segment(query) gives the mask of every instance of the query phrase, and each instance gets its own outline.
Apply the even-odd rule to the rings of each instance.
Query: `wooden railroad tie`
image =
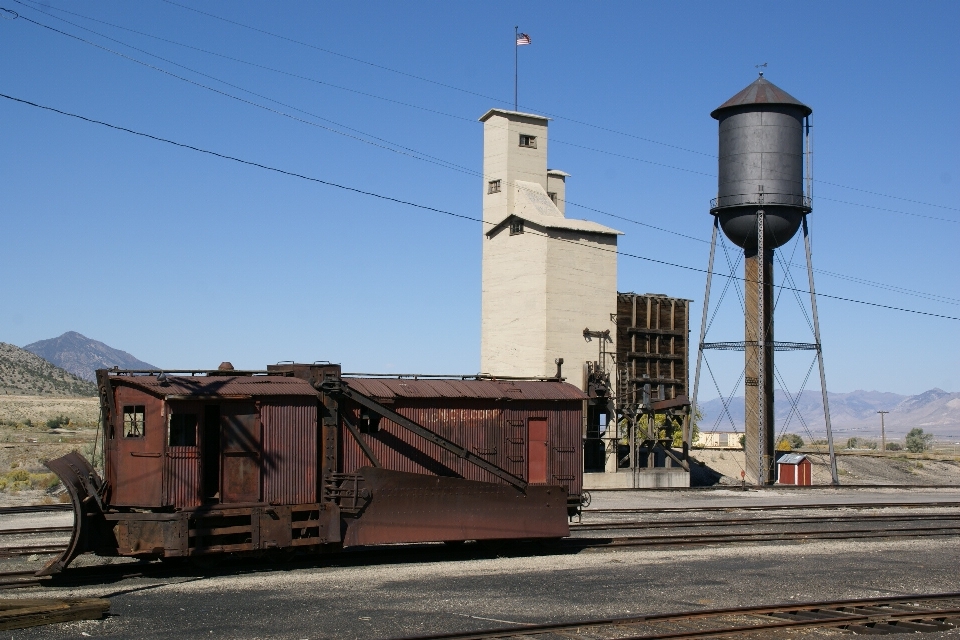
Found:
[[[75,598],[57,599],[53,598],[35,599],[22,599],[6,598],[0,600],[0,630],[8,630],[25,628],[63,622],[88,619],[93,620],[102,618],[109,612],[110,600],[95,598]]]

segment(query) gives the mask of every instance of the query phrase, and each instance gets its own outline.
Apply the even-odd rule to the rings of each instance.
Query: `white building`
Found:
[[[557,358],[564,358],[564,377],[583,389],[583,362],[598,360],[597,341],[587,342],[583,336],[584,329],[617,332],[613,318],[617,305],[617,237],[621,232],[591,221],[565,218],[565,182],[569,174],[547,168],[547,117],[492,108],[480,118],[484,128],[481,372],[506,376],[554,376]]]

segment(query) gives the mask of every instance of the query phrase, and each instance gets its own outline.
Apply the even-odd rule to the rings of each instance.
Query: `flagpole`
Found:
[[[514,40],[515,44],[515,72],[514,111],[518,111],[518,41],[518,26],[515,26],[515,36]]]

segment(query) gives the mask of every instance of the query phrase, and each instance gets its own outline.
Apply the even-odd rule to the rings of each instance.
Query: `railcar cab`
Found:
[[[101,394],[105,397],[108,415],[104,427],[105,475],[110,491],[108,502],[111,507],[159,510],[178,510],[217,505],[317,501],[316,468],[317,445],[316,422],[317,393],[307,381],[289,377],[241,374],[225,363],[219,371],[187,376],[173,376],[157,372],[106,372],[100,378]],[[300,435],[298,446],[291,449],[289,439]]]

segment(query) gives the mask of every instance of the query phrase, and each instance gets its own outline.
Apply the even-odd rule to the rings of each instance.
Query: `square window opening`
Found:
[[[198,415],[186,413],[173,413],[170,418],[169,441],[169,446],[187,446],[191,447],[196,446],[197,438]]]
[[[489,181],[488,186],[488,194],[500,193],[501,189],[501,180],[498,179],[496,180]]]
[[[557,203],[557,193],[555,192],[547,192],[549,197],[556,206]]]
[[[125,405],[123,408],[123,431],[124,437],[131,438],[143,437],[145,433],[145,405]]]
[[[515,219],[510,224],[510,235],[515,235],[524,233],[524,221],[520,219]]]
[[[523,134],[519,134],[519,147],[531,148],[535,149],[537,148],[536,137],[531,135]]]

